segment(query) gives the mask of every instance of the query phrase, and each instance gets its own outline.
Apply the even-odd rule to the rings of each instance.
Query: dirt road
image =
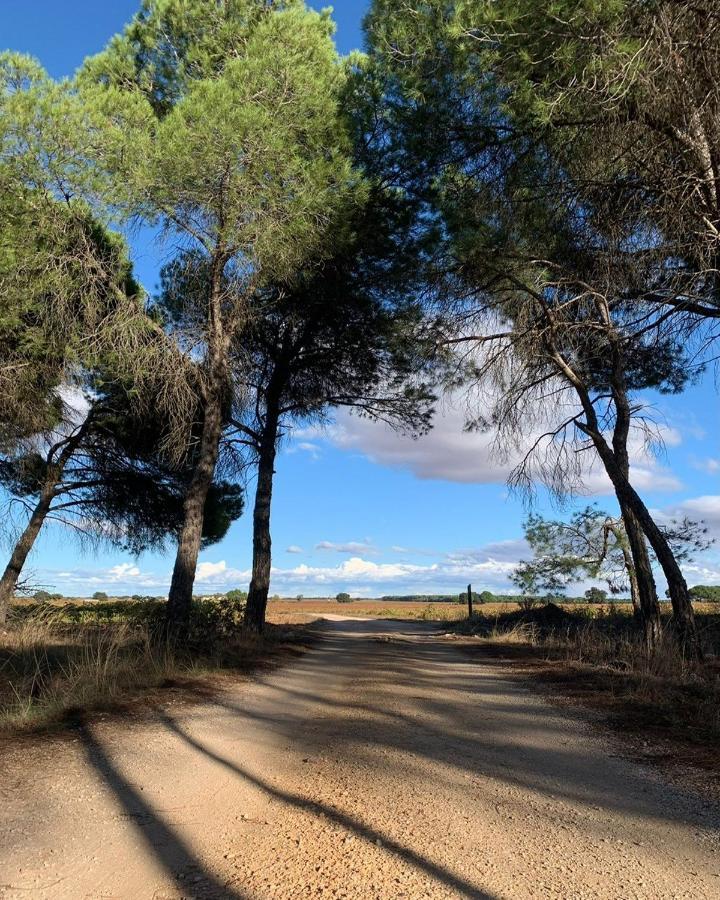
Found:
[[[447,898],[719,898],[718,810],[663,783],[658,776],[612,754],[584,723],[548,704],[494,666],[470,660],[421,624],[342,620],[328,623],[325,638],[297,661],[198,705],[166,706],[149,720],[124,725],[113,719],[82,728],[69,740],[46,742],[0,757],[0,896],[4,898]]]

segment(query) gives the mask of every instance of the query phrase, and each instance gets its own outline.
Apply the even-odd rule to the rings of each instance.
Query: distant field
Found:
[[[334,600],[270,600],[268,604],[268,620],[278,624],[301,623],[329,614],[352,616],[379,617],[405,619],[444,619],[461,618],[466,615],[466,606],[455,603],[433,602],[393,602],[378,600],[359,600],[348,603],[339,603]],[[482,608],[488,610],[492,607],[507,609],[516,608],[516,604],[506,604],[488,604]]]
[[[467,617],[466,604],[439,601],[364,599],[342,604],[331,598],[311,598],[299,600],[286,598],[268,600],[267,621],[277,624],[305,624],[329,614],[348,616],[435,621],[461,620]],[[84,598],[66,598],[54,600],[40,607],[31,599],[16,599],[14,605],[20,609],[25,608],[29,614],[31,610],[53,608],[67,611],[68,619],[78,621],[106,621],[138,616],[144,617],[161,607],[164,598],[135,601],[121,597],[110,597],[105,601],[95,601]],[[568,602],[559,604],[571,612],[592,611],[596,614],[613,609],[620,613],[630,615],[633,610],[629,603],[595,604]],[[492,617],[512,612],[519,608],[519,603],[509,600],[481,604],[476,601],[474,611],[483,616]],[[698,614],[716,614],[719,610],[718,604],[697,603],[693,604]],[[664,613],[670,614],[669,603],[662,603]]]

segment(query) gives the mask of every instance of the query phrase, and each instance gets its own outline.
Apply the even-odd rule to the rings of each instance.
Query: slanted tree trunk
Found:
[[[279,417],[278,400],[273,397],[269,397],[259,451],[256,493],[253,514],[253,550],[252,577],[249,589],[245,614],[245,624],[251,630],[257,633],[263,633],[271,573],[271,538],[270,523],[272,492],[278,433]]]
[[[0,580],[0,625],[6,621],[8,609],[27,558],[32,550],[39,533],[55,498],[66,467],[73,454],[89,429],[92,414],[89,414],[85,421],[75,434],[52,447],[48,453],[46,474],[37,503],[26,526],[15,545],[8,563]],[[57,460],[53,457],[60,450]]]
[[[192,609],[192,595],[198,558],[202,540],[205,504],[214,476],[219,454],[220,441],[222,434],[222,400],[225,388],[226,360],[226,342],[222,320],[221,304],[224,263],[222,256],[218,251],[211,267],[208,327],[208,381],[204,394],[203,425],[199,451],[190,483],[183,503],[183,523],[181,528],[166,610],[166,630],[182,640],[186,638]]]
[[[659,644],[662,631],[660,612],[654,575],[645,537],[637,518],[630,508],[622,508],[624,525],[630,547],[631,563],[629,574],[634,600],[643,632],[646,649],[649,653]]]
[[[635,576],[640,623],[643,630],[644,641],[648,653],[652,652],[660,640],[662,631],[659,602],[650,558],[644,534],[634,511],[617,494],[633,561],[633,571]],[[614,364],[611,383],[616,413],[616,418],[612,438],[612,451],[620,475],[629,485],[630,469],[628,443],[632,414],[627,392],[623,355],[616,341],[611,339],[614,355],[613,360]],[[609,334],[616,335],[613,329]],[[607,325],[611,324],[608,316]]]
[[[615,537],[621,549],[630,587],[631,599],[634,613],[639,619],[641,615],[639,597],[639,587],[633,557],[628,545],[625,543],[626,539],[626,528],[624,525],[622,529],[618,529]]]
[[[653,550],[666,578],[673,610],[674,626],[684,650],[693,657],[699,658],[701,654],[693,609],[685,580],[667,539],[655,522],[643,501],[629,482],[629,464],[627,456],[627,434],[629,430],[630,410],[622,376],[621,353],[617,354],[611,386],[617,414],[612,447],[608,444],[601,428],[586,384],[550,341],[551,354],[560,371],[576,391],[585,415],[586,423],[577,425],[592,441],[612,483],[623,515],[627,509],[634,516]],[[637,568],[639,558],[632,554]],[[642,575],[637,571],[640,588]],[[645,633],[652,636],[650,630]]]
[[[27,558],[32,549],[50,508],[57,484],[56,478],[44,483],[39,499],[25,528],[16,543],[7,566],[0,581],[0,625],[6,621],[8,609],[21,573]]]
[[[673,611],[673,621],[682,646],[693,658],[701,655],[694,614],[685,579],[669,544],[665,536],[655,522],[645,504],[618,466],[615,456],[600,432],[596,430],[589,433],[603,462],[614,487],[622,510],[629,510],[636,519],[652,548],[667,580]],[[634,555],[635,565],[637,560]]]

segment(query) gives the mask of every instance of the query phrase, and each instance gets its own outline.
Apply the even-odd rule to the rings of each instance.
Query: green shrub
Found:
[[[336,597],[336,601],[339,603],[348,603],[352,602],[351,596],[346,592],[339,592]]]
[[[238,590],[229,592],[223,596],[205,597],[194,597],[191,610],[190,629],[190,641],[196,645],[210,647],[218,642],[238,634],[243,625],[247,594]]]
[[[720,602],[720,586],[714,586],[698,585],[691,588],[689,592],[691,599],[703,602]]]
[[[585,591],[584,597],[587,602],[597,604],[605,603],[608,599],[608,595],[607,591],[594,587],[592,587]]]
[[[96,591],[92,596],[93,600],[101,601],[105,601],[109,599],[108,594],[102,591]]]
[[[49,602],[52,598],[51,594],[47,591],[43,590],[38,590],[33,594],[33,599],[39,603],[45,603]]]

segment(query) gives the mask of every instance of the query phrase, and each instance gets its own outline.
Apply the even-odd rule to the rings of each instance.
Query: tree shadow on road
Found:
[[[326,752],[330,740],[336,754],[372,767],[378,747],[400,754],[398,777],[407,777],[413,765],[421,778],[423,760],[453,767],[461,777],[470,776],[475,789],[487,779],[495,779],[538,796],[584,808],[589,814],[583,826],[603,837],[613,812],[643,822],[675,822],[697,828],[717,823],[717,813],[704,798],[647,777],[640,768],[613,757],[608,748],[586,739],[584,724],[571,724],[577,717],[570,711],[546,704],[510,674],[495,672],[486,678],[479,663],[425,632],[411,641],[348,640],[346,635],[329,632],[324,640],[292,667],[292,678],[284,678],[282,672],[257,679],[266,691],[262,704],[242,704],[220,697],[215,702],[234,717],[258,721],[282,739],[291,740],[299,754],[314,756]],[[352,696],[333,691],[329,686],[345,684],[352,672]],[[394,756],[382,757],[385,768],[393,764]]]
[[[426,859],[411,849],[336,809],[298,794],[282,790],[207,747],[184,730],[179,723],[162,710],[158,710],[159,717],[172,732],[200,753],[244,779],[275,799],[316,816],[325,818],[373,844],[381,844],[384,850],[394,853],[410,865],[456,892],[458,896],[475,898],[473,900],[497,900],[496,895],[485,892],[451,872]]]
[[[246,896],[208,871],[183,839],[164,821],[142,795],[118,770],[86,724],[78,722],[77,733],[88,761],[92,767],[110,788],[152,853],[174,881],[179,895],[216,900],[246,900]],[[150,896],[149,890],[144,896]]]

